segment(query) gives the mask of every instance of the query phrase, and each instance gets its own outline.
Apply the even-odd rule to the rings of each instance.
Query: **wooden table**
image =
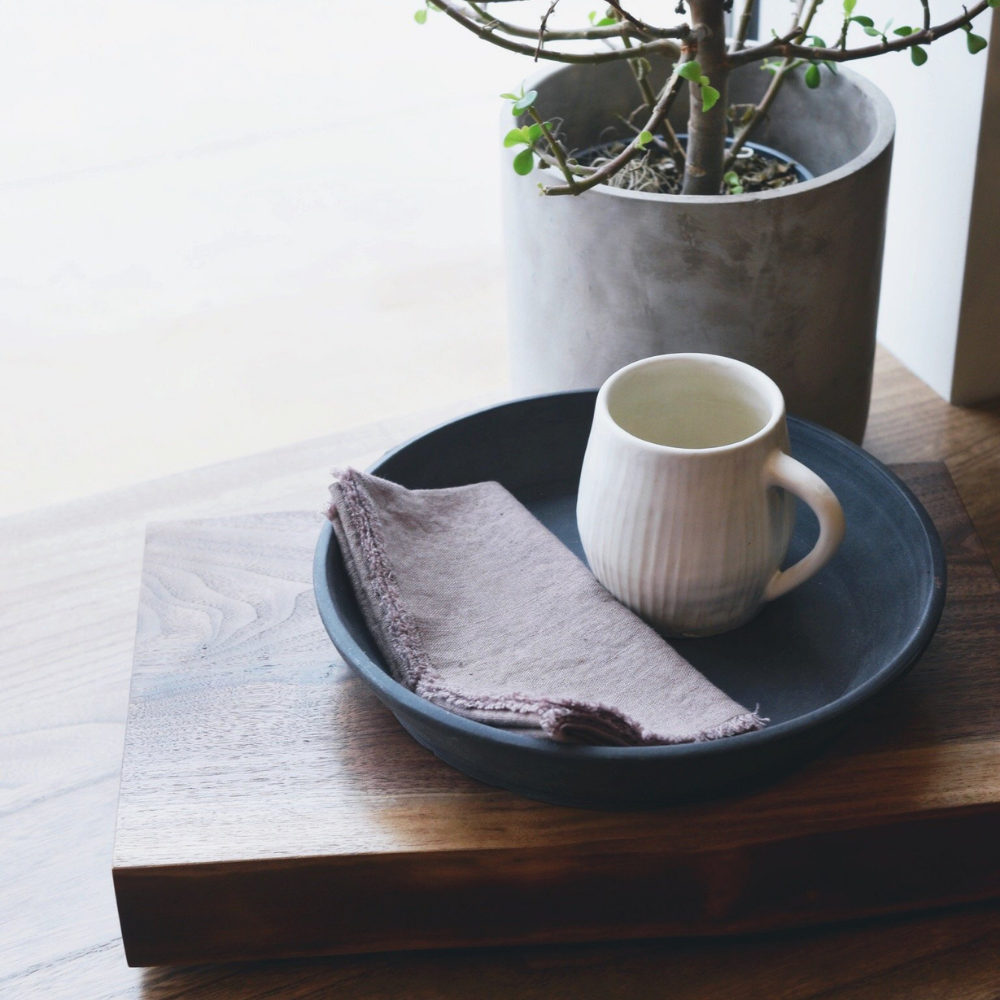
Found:
[[[656,942],[432,953],[141,971],[125,966],[109,871],[144,529],[148,521],[286,509],[320,509],[331,466],[366,463],[391,444],[447,415],[424,416],[381,424],[0,522],[0,868],[0,997],[360,997],[661,996],[676,998],[946,997],[950,1000],[1000,996],[1000,906],[981,906],[839,928],[714,941]],[[886,462],[945,460],[996,568],[1000,566],[1000,404],[968,411],[949,407],[887,355],[880,354],[867,448]]]

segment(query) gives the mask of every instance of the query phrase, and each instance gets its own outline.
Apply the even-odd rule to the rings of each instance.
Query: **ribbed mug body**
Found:
[[[581,474],[577,513],[582,543],[593,573],[612,594],[654,625],[671,634],[699,636],[726,631],[750,619],[762,606],[765,589],[786,555],[794,522],[794,499],[782,488],[769,484],[767,460],[778,449],[788,453],[789,441],[783,406],[762,433],[730,446],[697,450],[663,447],[632,436],[614,423],[600,397]]]

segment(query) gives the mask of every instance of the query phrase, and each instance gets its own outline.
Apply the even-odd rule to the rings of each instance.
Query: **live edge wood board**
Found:
[[[446,766],[414,742],[339,660],[318,620],[308,580],[319,517],[306,513],[264,514],[152,525],[148,532],[114,854],[114,882],[128,963],[146,965],[390,950],[740,932],[801,925],[1000,896],[1000,585],[942,463],[897,467],[930,511],[944,539],[949,561],[949,597],[933,645],[912,673],[821,757],[765,789],[714,802],[639,813],[605,813],[552,807],[487,787]]]

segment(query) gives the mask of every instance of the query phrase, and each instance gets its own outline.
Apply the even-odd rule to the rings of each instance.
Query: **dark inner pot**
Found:
[[[799,74],[787,80],[772,108],[751,135],[752,142],[771,148],[802,164],[815,177],[843,166],[866,150],[878,134],[877,106],[842,73],[824,74],[822,86],[816,90],[807,89]],[[544,117],[556,120],[569,150],[587,150],[616,138],[629,138],[634,134],[621,123],[641,104],[641,96],[630,69],[622,62],[567,67],[547,77],[539,90],[538,109]],[[772,77],[756,64],[737,68],[729,78],[727,104],[758,104]],[[676,133],[686,133],[688,122],[688,83],[684,84],[668,118]],[[674,64],[662,59],[654,62],[650,80],[655,91],[662,87]],[[635,123],[640,126],[646,113],[635,115]]]
[[[723,181],[723,193],[738,194],[778,189],[809,179],[813,176],[805,167],[776,150],[748,141],[739,152],[731,169],[738,183],[735,187]],[[663,137],[657,135],[648,148],[607,181],[608,185],[629,190],[665,194],[681,194],[684,166],[676,161]],[[630,139],[614,139],[592,148],[572,153],[571,162],[597,167],[621,153]],[[676,133],[682,148],[686,149],[687,136],[683,133]],[[733,142],[729,137],[727,147]]]

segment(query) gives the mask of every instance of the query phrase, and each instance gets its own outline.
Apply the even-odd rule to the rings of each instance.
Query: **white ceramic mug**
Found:
[[[784,400],[776,384],[762,372],[742,362],[719,356],[689,353],[657,356],[631,364],[611,376],[600,390],[580,483],[577,518],[584,549],[594,575],[613,595],[649,621],[673,635],[705,636],[733,629],[752,618],[762,606],[805,581],[826,564],[839,547],[846,529],[842,509],[832,491],[818,476],[790,456]],[[808,555],[785,572],[778,569],[788,550],[794,521],[794,493],[813,509],[821,526],[818,542]]]

